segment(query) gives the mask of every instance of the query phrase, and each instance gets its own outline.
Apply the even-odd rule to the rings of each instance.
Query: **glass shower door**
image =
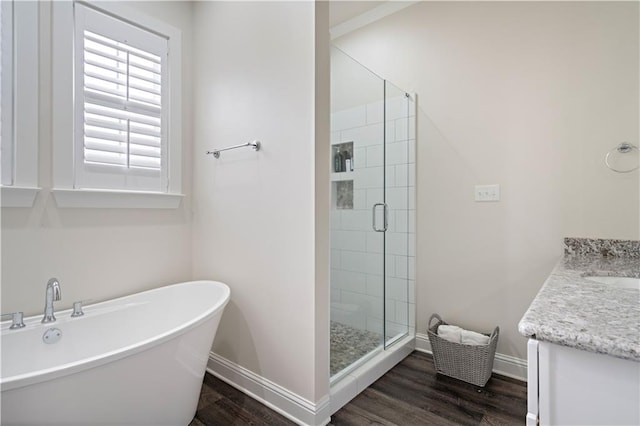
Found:
[[[410,108],[412,101],[406,93],[385,80],[385,159],[384,194],[385,204],[388,211],[388,224],[385,234],[384,246],[385,250],[384,291],[385,305],[385,348],[409,333],[410,322],[410,303],[409,292],[414,253],[411,249],[413,241],[411,237],[412,210],[410,178],[415,168],[411,165],[413,143],[410,125],[413,121]]]
[[[384,201],[384,81],[338,49],[333,48],[331,59],[331,176],[332,195],[330,244],[331,248],[330,294],[331,342],[330,370],[333,378],[342,376],[373,354],[382,349],[384,341],[384,233],[374,230],[372,219],[372,210],[375,205]],[[381,215],[383,210],[378,204],[375,211]]]
[[[330,291],[331,347],[330,366],[332,380],[337,380],[412,330],[413,302],[411,298],[413,257],[412,248],[412,222],[415,217],[412,200],[412,177],[414,170],[412,155],[413,136],[409,129],[416,123],[412,113],[412,101],[406,93],[379,77],[338,49],[332,47],[331,60],[331,234],[330,238],[331,256]]]

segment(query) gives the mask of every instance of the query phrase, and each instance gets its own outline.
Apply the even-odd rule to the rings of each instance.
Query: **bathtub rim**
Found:
[[[105,353],[49,368],[7,377],[0,377],[0,391],[4,392],[52,380],[69,375],[74,374],[131,356],[145,351],[174,339],[198,327],[213,318],[217,313],[221,313],[230,300],[230,289],[228,285],[220,281],[206,280],[193,280],[159,287],[88,305],[87,308],[116,303],[121,300],[136,295],[155,293],[168,288],[199,283],[213,284],[223,290],[221,299],[201,314],[193,317],[190,321],[181,324],[162,333],[154,335],[150,338]],[[57,312],[61,314],[72,313],[72,308]],[[39,318],[39,315],[24,318],[26,323],[34,318]],[[2,333],[9,332],[3,328]],[[49,326],[56,326],[52,322]]]

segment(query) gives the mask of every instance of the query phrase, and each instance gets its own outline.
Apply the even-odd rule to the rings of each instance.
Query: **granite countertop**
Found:
[[[588,276],[619,276],[640,278],[640,251],[633,245],[633,250],[620,256],[610,256],[610,252],[599,249],[595,251],[565,249],[565,254],[555,267],[520,322],[518,328],[522,335],[540,340],[625,359],[640,361],[640,290],[633,288],[621,288],[589,281]]]

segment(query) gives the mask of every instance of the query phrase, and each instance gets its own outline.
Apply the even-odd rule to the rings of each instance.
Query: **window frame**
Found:
[[[13,18],[12,33],[12,102],[12,116],[13,126],[10,141],[12,145],[12,158],[9,164],[10,168],[11,182],[0,185],[1,207],[32,207],[39,190],[38,185],[38,167],[39,119],[38,111],[39,79],[39,6],[38,2],[31,2],[11,1]]]
[[[53,194],[58,207],[121,208],[177,208],[184,196],[181,192],[182,188],[182,89],[181,70],[182,66],[181,33],[177,28],[120,3],[74,1],[52,2],[52,27],[53,115]],[[74,71],[74,33],[75,29],[74,8],[76,4],[93,9],[167,38],[168,42],[168,65],[167,74],[168,80],[167,107],[167,179],[166,192],[160,191],[96,188],[77,188],[76,181],[77,152],[75,133],[78,129],[74,105],[74,79],[69,77]]]
[[[2,63],[0,68],[1,84],[1,94],[0,98],[2,102],[0,109],[2,113],[1,126],[1,159],[2,163],[0,167],[2,174],[0,184],[6,186],[12,186],[14,182],[14,170],[13,163],[15,142],[14,133],[14,77],[13,73],[14,63],[13,59],[14,55],[13,12],[13,0],[8,0],[0,3],[0,18],[2,22],[1,28],[2,34],[0,39],[2,46],[0,50],[0,60]]]

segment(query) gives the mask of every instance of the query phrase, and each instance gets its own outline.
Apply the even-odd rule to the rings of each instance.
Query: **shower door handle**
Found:
[[[387,231],[388,227],[388,207],[386,203],[375,203],[372,208],[372,227],[375,232],[383,232]],[[378,206],[383,206],[383,228],[377,228],[376,223],[376,210]]]

